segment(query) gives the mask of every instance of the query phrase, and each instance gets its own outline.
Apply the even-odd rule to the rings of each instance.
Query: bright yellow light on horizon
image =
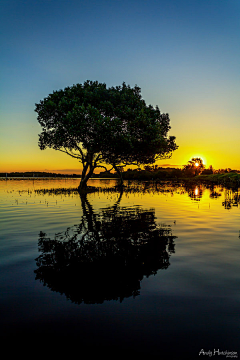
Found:
[[[204,166],[208,165],[207,164],[207,162],[204,156],[200,154],[193,154],[195,155],[191,156],[191,159],[196,158],[200,158],[201,159]],[[195,163],[195,166],[199,166],[199,163]]]

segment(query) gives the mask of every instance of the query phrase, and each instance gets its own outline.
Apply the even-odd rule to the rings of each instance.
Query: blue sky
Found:
[[[154,106],[158,104],[162,112],[168,112],[171,120],[171,135],[175,135],[179,148],[173,155],[172,160],[163,160],[159,165],[169,163],[179,165],[186,163],[192,156],[201,156],[208,165],[212,164],[216,168],[232,167],[240,169],[240,145],[238,138],[240,127],[239,115],[240,111],[240,4],[239,0],[155,1],[123,1],[100,1],[10,0],[1,0],[0,7],[1,46],[0,133],[1,171],[28,170],[48,170],[77,169],[79,164],[67,156],[53,150],[39,151],[37,143],[40,130],[34,110],[35,104],[54,90],[81,83],[88,79],[106,83],[108,86],[119,85],[124,81],[132,86],[136,84],[141,87],[143,98]]]

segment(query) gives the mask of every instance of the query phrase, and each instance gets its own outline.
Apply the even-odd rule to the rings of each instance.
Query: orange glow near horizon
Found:
[[[8,153],[8,157],[1,157],[1,164],[0,171],[1,173],[20,172],[47,172],[67,174],[81,174],[82,170],[82,164],[69,156],[53,149],[48,149],[41,151],[38,147],[36,142],[31,149],[24,150],[20,148],[17,154]],[[181,150],[177,150],[172,154],[172,158],[168,159],[164,159],[156,162],[155,165],[162,167],[182,168],[193,158],[201,158],[205,167],[208,168],[211,164],[215,170],[220,169],[230,168],[235,170],[239,169],[236,159],[229,158],[231,161],[234,160],[233,164],[229,164],[229,160],[224,162],[225,157],[219,157],[214,158],[206,154],[196,152],[192,152],[190,146],[186,148],[182,146]],[[95,168],[95,174],[105,170],[102,168]],[[124,168],[135,168],[135,166],[129,165]]]
[[[13,133],[11,140],[13,145],[9,148],[9,139],[7,131],[10,118],[6,117],[6,125],[3,129],[3,133],[0,146],[0,173],[21,172],[49,172],[67,174],[81,174],[82,170],[82,164],[69,156],[53,149],[48,149],[41,151],[38,146],[38,134],[40,130],[37,123],[31,128],[27,127],[17,128],[17,135]],[[240,151],[234,147],[234,153],[232,149],[233,140],[223,140],[221,132],[215,140],[204,131],[204,137],[200,131],[192,138],[189,133],[183,131],[182,127],[179,129],[176,119],[182,123],[187,120],[182,119],[176,112],[172,117],[172,135],[176,135],[176,142],[179,148],[173,152],[171,158],[164,159],[156,161],[155,165],[165,168],[169,167],[182,169],[192,158],[201,158],[206,169],[211,165],[216,170],[230,168],[234,170],[240,169],[239,155]],[[103,168],[97,168],[94,173],[98,173],[104,170]],[[20,116],[20,121],[24,122],[25,117]],[[135,168],[135,166],[129,165],[124,168]],[[200,118],[195,116],[195,120],[200,122]],[[211,130],[208,134],[212,134],[213,129]],[[235,146],[239,143],[235,140]],[[224,129],[224,136],[226,133],[226,129]]]

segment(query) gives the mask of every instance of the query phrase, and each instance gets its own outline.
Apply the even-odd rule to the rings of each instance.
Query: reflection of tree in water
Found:
[[[187,192],[189,196],[192,200],[200,201],[200,200],[202,197],[203,193],[203,189],[201,185],[195,186],[197,185],[193,185],[189,184],[191,185],[185,185],[185,189]]]
[[[223,202],[222,200],[222,204],[226,209],[230,209],[233,207],[237,207],[240,203],[240,195],[237,188],[237,190],[229,189],[224,188],[226,187],[220,187],[213,185],[209,186],[204,186],[209,189],[210,192],[209,197],[212,199],[217,199],[222,196],[222,192],[224,192],[224,196],[225,198]],[[190,195],[191,199],[200,201],[202,197],[204,189],[201,185],[192,185],[186,186],[185,184],[184,188],[186,192],[187,190],[189,197]]]
[[[67,298],[76,303],[101,303],[105,300],[120,299],[127,297],[139,295],[140,283],[144,276],[156,274],[159,269],[167,269],[170,264],[169,260],[171,253],[174,253],[174,237],[169,226],[160,226],[156,224],[154,210],[145,210],[138,206],[134,207],[119,207],[120,198],[114,206],[103,209],[100,213],[94,213],[92,207],[86,198],[82,198],[83,215],[80,224],[72,226],[62,233],[56,234],[54,239],[47,238],[46,233],[40,232],[38,246],[41,254],[36,260],[37,266],[36,277],[52,290],[65,294]]]
[[[200,201],[202,197],[205,190],[206,189],[210,190],[209,191],[209,197],[212,199],[216,199],[223,195],[221,194],[222,193],[218,191],[222,191],[222,188],[220,189],[214,185],[210,185],[204,184],[206,185],[200,184],[185,184],[183,188],[187,192],[189,197],[193,200]]]
[[[222,194],[215,190],[215,187],[211,187],[210,189],[210,193],[209,197],[212,199],[217,199],[222,196]]]
[[[233,207],[238,207],[238,206],[240,202],[240,193],[239,195],[238,191],[227,190],[225,193],[225,199],[222,203],[222,204],[225,208],[226,209],[231,209]]]

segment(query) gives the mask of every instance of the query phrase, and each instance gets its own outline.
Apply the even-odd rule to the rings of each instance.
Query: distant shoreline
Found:
[[[81,178],[77,177],[15,177],[10,176],[6,177],[0,177],[0,181],[2,180],[6,181],[7,180],[66,180],[73,179],[78,180]],[[112,180],[116,179],[116,177],[106,178],[92,177],[94,178],[90,178],[90,180],[100,180],[98,179],[105,180]]]
[[[167,174],[166,172],[162,173],[165,176],[154,176],[154,173],[147,173],[143,171],[141,172],[127,172],[123,173],[123,181],[151,181],[155,183],[168,182],[176,182],[188,184],[190,185],[202,183],[203,184],[216,185],[220,185],[232,187],[240,187],[240,174],[236,172],[223,173],[219,174],[200,175],[188,177],[182,175],[184,174],[177,173],[178,176],[171,176],[171,173]],[[80,182],[81,176],[76,174],[69,175],[57,174],[40,174],[41,173],[36,174],[32,173],[28,174],[12,173],[8,173],[6,177],[4,173],[0,173],[0,181],[23,180],[30,180],[34,181],[45,180],[79,180]],[[90,178],[92,180],[116,180],[119,178],[114,174],[97,174]],[[37,176],[38,174],[41,176]]]

